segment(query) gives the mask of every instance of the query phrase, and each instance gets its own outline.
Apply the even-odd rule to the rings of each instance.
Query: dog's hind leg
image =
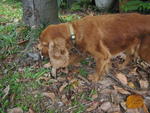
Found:
[[[139,40],[135,40],[134,44],[129,48],[125,51],[126,57],[126,58],[120,69],[126,66],[130,63],[132,62],[130,61],[134,61],[135,62],[138,57],[138,53],[141,41]]]

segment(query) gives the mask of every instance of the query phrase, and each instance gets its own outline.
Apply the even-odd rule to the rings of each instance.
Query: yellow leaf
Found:
[[[144,103],[144,101],[142,97],[143,96],[137,95],[131,95],[127,97],[127,99],[126,104],[127,108],[132,109],[140,108],[143,107]]]
[[[77,89],[79,87],[80,83],[80,81],[75,79],[74,79],[71,81],[70,82],[74,89]]]
[[[129,81],[128,86],[132,88],[136,88],[134,84],[131,82],[130,83]]]

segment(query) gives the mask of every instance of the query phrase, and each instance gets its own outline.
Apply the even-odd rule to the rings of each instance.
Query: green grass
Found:
[[[21,2],[17,2],[14,0],[2,0],[2,2],[0,2],[0,16],[3,18],[0,18],[0,23],[10,23],[21,19],[22,17],[22,11]]]
[[[24,112],[28,111],[31,106],[36,113],[40,113],[43,112],[43,108],[42,103],[45,98],[40,93],[41,88],[46,85],[50,85],[53,83],[50,81],[44,81],[37,79],[42,76],[46,73],[49,73],[49,69],[30,67],[32,66],[19,67],[21,65],[15,61],[14,59],[20,58],[22,51],[27,47],[28,43],[25,44],[20,46],[18,43],[22,40],[27,40],[36,41],[39,36],[40,31],[41,32],[42,28],[36,29],[32,29],[24,25],[22,21],[22,5],[20,1],[21,0],[2,0],[2,2],[0,2],[0,62],[2,62],[2,68],[0,68],[0,77],[3,76],[0,79],[0,113],[6,113],[7,110],[15,107],[19,107],[23,109]],[[85,111],[85,106],[77,101],[79,100],[73,100],[72,105],[78,107],[72,112],[76,113],[80,113],[84,111]],[[81,17],[77,15],[65,15],[67,16],[62,16],[62,22],[66,22],[78,19]],[[44,109],[44,113],[51,113],[58,112],[58,110],[51,108],[53,109]],[[8,87],[9,85],[10,89],[8,95],[4,98],[3,98],[5,94],[4,89]],[[85,69],[81,69],[80,72],[81,75],[85,76],[88,74]],[[69,90],[73,88],[73,86],[72,85],[68,85],[65,89],[65,90]],[[88,64],[88,62],[84,61],[81,63],[84,65]],[[18,71],[18,68],[22,68],[22,72]],[[87,98],[85,96],[81,94],[83,99]],[[35,94],[32,93],[35,91],[40,91]]]
[[[38,90],[42,85],[38,80],[38,78],[42,76],[44,74],[50,70],[42,68],[35,71],[35,69],[29,68],[25,68],[23,72],[16,72],[0,79],[0,92],[3,92],[0,94],[0,98],[1,98],[5,95],[4,94],[3,90],[8,86],[10,86],[9,96],[1,100],[0,99],[1,107],[0,112],[5,112],[8,107],[9,109],[9,106],[13,106],[12,105],[10,101],[10,97],[13,95],[15,95],[15,97],[13,101],[14,103],[13,107],[20,107],[25,111],[27,111],[31,105],[38,111],[39,110],[37,106],[41,107],[38,104],[43,97],[39,94],[41,93],[34,95],[36,94],[32,94],[32,91]],[[25,80],[29,80],[25,82],[22,81]]]
[[[16,30],[18,26],[17,20],[18,21],[20,21],[22,17],[22,13],[21,2],[15,2],[14,0],[10,1],[12,0],[7,1],[9,0],[2,0],[4,1],[0,2],[0,18],[1,16],[0,21],[0,55],[1,53],[0,59],[3,59],[10,55],[15,53],[18,52],[18,47],[16,43],[17,43],[17,34]]]
[[[9,59],[12,55],[14,59],[15,58],[23,51],[26,46],[26,45],[22,46],[18,45],[18,42],[22,40],[30,40],[28,39],[36,40],[38,36],[41,31],[41,28],[32,30],[24,25],[25,24],[22,24],[22,3],[16,0],[2,0],[0,3],[0,62],[3,62],[2,68],[0,68],[0,75],[4,76],[0,79],[0,113],[6,113],[7,109],[17,107],[21,107],[24,111],[28,111],[29,107],[33,106],[32,107],[35,111],[40,112],[41,112],[41,108],[40,103],[43,98],[44,97],[39,94],[41,93],[34,95],[33,96],[32,91],[39,89],[43,84],[37,79],[45,73],[49,71],[48,69],[42,69],[44,68],[37,69],[29,67],[23,68],[23,72],[18,72],[18,64],[12,60],[11,63],[5,62],[5,60]],[[5,95],[4,90],[4,89],[9,86],[10,88],[8,95],[4,98],[1,98]],[[30,81],[25,82],[21,82],[21,80],[27,80],[26,79]]]

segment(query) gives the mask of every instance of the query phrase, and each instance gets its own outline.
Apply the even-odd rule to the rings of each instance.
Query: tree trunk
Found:
[[[58,15],[58,9],[57,0],[22,0],[23,4],[23,19],[25,23],[26,24],[30,26],[30,27],[34,26],[38,26],[42,24],[46,25],[49,24],[55,24],[59,22]]]
[[[115,0],[95,0],[96,7],[97,6],[100,10],[102,12],[107,12],[111,9],[113,4]]]

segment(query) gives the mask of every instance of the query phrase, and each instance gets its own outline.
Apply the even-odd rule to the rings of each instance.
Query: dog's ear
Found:
[[[66,48],[66,42],[65,39],[62,38],[56,38],[56,39],[54,39],[53,41],[49,42],[49,54],[53,54],[54,56],[58,57],[66,54],[66,52],[68,52]],[[68,53],[67,54],[68,54]]]
[[[56,39],[50,42],[49,43],[49,55],[50,61],[52,65],[52,66],[57,67],[66,67],[69,63],[69,53],[66,47],[66,43],[64,39],[60,38],[58,39]]]

